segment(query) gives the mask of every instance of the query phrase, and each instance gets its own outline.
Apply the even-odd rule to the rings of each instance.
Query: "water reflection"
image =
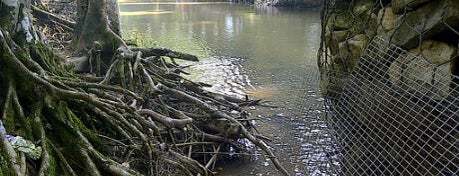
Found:
[[[213,57],[212,57],[210,57],[202,61],[198,64],[193,67],[192,74],[194,75],[192,79],[199,81],[203,81],[214,86],[206,89],[214,92],[218,92],[237,97],[243,98],[247,93],[246,91],[247,87],[253,87],[248,75],[244,69],[243,64],[244,60],[240,58]]]
[[[248,6],[225,3],[205,3],[193,5],[187,4],[178,4],[174,1],[165,3],[149,2],[144,4],[138,5],[134,3],[120,3],[121,12],[125,14],[133,14],[141,12],[162,12],[156,15],[152,15],[132,16],[122,15],[122,27],[126,36],[139,31],[144,31],[146,25],[150,25],[154,27],[150,33],[147,33],[147,37],[151,38],[159,43],[163,46],[178,49],[185,49],[194,53],[200,54],[204,57],[215,56],[223,56],[249,58],[256,58],[260,59],[264,62],[276,65],[281,61],[286,63],[296,65],[300,62],[304,63],[304,49],[308,49],[309,45],[316,45],[317,42],[312,43],[307,41],[309,39],[318,39],[317,33],[321,31],[317,28],[311,28],[310,25],[315,23],[319,27],[318,12],[296,11],[266,10],[255,8]],[[212,48],[211,53],[201,53],[205,48]],[[208,46],[202,46],[198,43],[203,43]],[[191,42],[196,44],[190,46]]]
[[[259,8],[255,7],[228,3],[201,2],[157,1],[138,0],[120,2],[120,8],[123,13],[148,12],[174,12],[170,13],[133,16],[127,15],[121,15],[122,30],[125,37],[137,37],[160,44],[162,46],[198,55],[201,60],[198,64],[185,62],[182,64],[194,64],[189,71],[193,74],[188,78],[215,85],[210,89],[214,91],[239,96],[247,94],[254,98],[262,98],[278,108],[251,107],[250,112],[255,117],[261,117],[263,121],[258,122],[259,130],[274,140],[275,149],[281,160],[290,170],[298,175],[307,175],[325,173],[328,164],[323,157],[326,152],[321,146],[331,142],[326,132],[314,131],[306,126],[316,124],[318,128],[324,125],[320,119],[321,114],[322,102],[316,100],[320,98],[318,94],[318,78],[315,60],[320,38],[320,26],[319,11],[277,9],[266,7]],[[275,168],[261,156],[254,162],[240,162],[226,163],[219,172],[223,175],[279,175]]]
[[[137,11],[133,12],[121,12],[119,13],[123,16],[130,16],[147,15],[157,15],[162,14],[175,13],[172,11]]]
[[[231,15],[229,13],[225,18],[226,33],[228,34],[228,37],[226,38],[231,39],[232,37],[232,33],[234,32],[233,29],[233,19]]]

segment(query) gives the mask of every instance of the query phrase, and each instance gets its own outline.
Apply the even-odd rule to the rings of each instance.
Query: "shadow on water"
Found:
[[[259,131],[269,138],[273,139],[271,144],[275,152],[288,170],[297,175],[319,175],[326,173],[332,163],[326,154],[333,151],[330,137],[326,131],[327,127],[322,120],[323,100],[320,96],[318,71],[315,65],[320,36],[320,22],[318,10],[291,10],[271,8],[258,8],[250,6],[227,3],[202,2],[198,3],[180,3],[180,1],[164,1],[131,0],[120,3],[122,28],[124,37],[131,38],[138,41],[140,45],[156,44],[176,50],[200,55],[201,61],[197,63],[183,62],[192,65],[187,71],[192,73],[188,78],[195,81],[203,82],[214,85],[209,90],[236,96],[243,96],[248,95],[254,99],[261,99],[278,108],[260,107],[248,107],[247,111],[262,120],[256,122]],[[273,165],[259,150],[250,160],[243,160],[239,159],[222,161],[217,170],[219,175],[280,175]]]

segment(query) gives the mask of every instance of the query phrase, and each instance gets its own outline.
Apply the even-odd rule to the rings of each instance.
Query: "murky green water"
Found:
[[[322,105],[318,92],[318,79],[316,65],[316,58],[320,37],[320,25],[319,10],[304,10],[264,8],[228,3],[206,2],[159,1],[153,0],[120,0],[121,19],[123,35],[145,45],[157,45],[197,55],[202,59],[199,63],[182,63],[186,64],[194,64],[189,70],[192,74],[189,78],[193,80],[209,83],[214,85],[211,90],[218,92],[239,96],[247,94],[254,98],[261,98],[280,108],[271,108],[253,107],[249,109],[252,115],[265,119],[259,123],[261,131],[274,140],[275,151],[291,172],[297,175],[306,175],[324,173],[315,158],[311,161],[313,138],[305,133],[311,133],[306,125],[312,122],[319,124],[315,119],[320,116]],[[234,161],[225,163],[219,175],[279,175],[275,168],[261,156],[252,161]],[[323,150],[315,153],[323,156]]]

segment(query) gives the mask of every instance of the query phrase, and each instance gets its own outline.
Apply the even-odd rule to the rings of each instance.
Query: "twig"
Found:
[[[271,160],[278,170],[279,170],[285,175],[290,175],[288,172],[282,165],[271,150],[269,148],[267,144],[263,141],[258,139],[251,134],[239,121],[232,117],[213,108],[213,107],[206,103],[198,99],[180,91],[171,89],[160,84],[159,87],[165,92],[167,92],[176,95],[176,96],[184,101],[191,102],[195,104],[200,108],[209,113],[214,117],[219,117],[227,119],[231,122],[238,125],[240,128],[240,132],[250,141],[259,147],[265,152],[266,152]]]
[[[216,150],[215,150],[213,155],[209,161],[205,166],[205,168],[210,169],[210,166],[214,164],[215,164],[215,163],[217,159],[218,153],[220,151],[220,147],[222,146],[219,145]]]
[[[154,120],[159,122],[164,125],[168,128],[174,128],[178,126],[184,126],[193,122],[193,120],[192,118],[182,119],[174,119],[170,118],[158,113],[148,109],[141,109],[136,112],[142,115],[148,115],[154,119]]]
[[[194,145],[215,145],[218,143],[212,142],[190,142],[186,143],[174,144],[176,147],[180,147]]]

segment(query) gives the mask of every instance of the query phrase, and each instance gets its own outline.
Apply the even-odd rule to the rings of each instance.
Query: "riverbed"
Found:
[[[334,153],[331,138],[327,132],[327,126],[322,120],[324,107],[318,86],[319,80],[316,64],[316,59],[320,41],[320,10],[288,9],[269,7],[259,7],[221,2],[206,2],[139,0],[120,0],[121,21],[123,37],[144,46],[160,46],[197,55],[201,59],[198,63],[184,62],[180,64],[191,65],[187,71],[191,73],[189,79],[214,85],[208,90],[241,97],[247,95],[254,99],[263,99],[265,103],[274,107],[247,107],[252,116],[263,120],[257,122],[258,130],[273,140],[272,145],[275,152],[288,170],[296,175],[318,175],[327,174],[339,165],[330,153]],[[249,160],[234,160],[222,162],[218,167],[218,175],[280,175],[269,160],[259,152]]]

